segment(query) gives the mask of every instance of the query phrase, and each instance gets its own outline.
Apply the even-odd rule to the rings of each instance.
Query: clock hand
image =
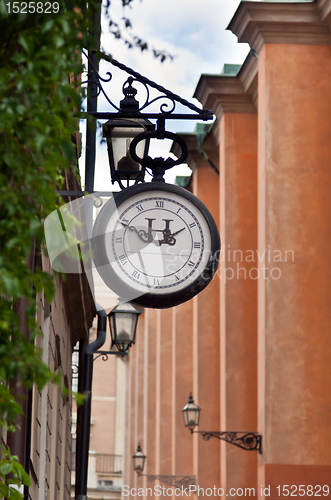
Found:
[[[179,230],[174,232],[174,233],[171,234],[171,236],[174,236],[178,234],[186,228],[184,226],[183,228]]]
[[[163,234],[164,238],[159,242],[160,245],[164,244],[168,244],[171,246],[175,245],[176,241],[177,240],[173,237],[178,234],[186,228],[184,227],[179,230],[174,232],[175,233],[171,233],[169,229],[167,229],[163,230]]]
[[[148,243],[152,241],[150,238],[149,234],[144,230],[142,229],[138,231],[134,226],[121,222],[122,225],[126,228],[133,232],[134,231],[143,242]]]
[[[142,229],[141,230],[137,230],[137,228],[128,224],[121,222],[122,225],[126,228],[133,232],[134,231],[142,241],[146,243],[150,243],[154,242],[157,246],[161,245],[163,240],[158,240],[153,238],[151,234]],[[163,233],[163,230],[153,230],[156,231],[160,232],[162,231]]]
[[[154,242],[156,246],[160,246],[163,244],[168,244],[171,246],[175,245],[176,241],[177,240],[173,237],[178,234],[185,229],[185,227],[173,233],[171,233],[169,229],[161,230],[153,230],[159,232],[163,231],[163,239],[161,240],[154,239],[149,233],[142,229],[137,231],[137,228],[128,224],[121,222],[123,226],[131,231],[134,231],[143,242],[148,243]]]

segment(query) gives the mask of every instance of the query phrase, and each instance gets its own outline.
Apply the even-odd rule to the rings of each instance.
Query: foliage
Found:
[[[173,60],[174,56],[167,51],[153,48],[147,41],[132,32],[132,24],[131,19],[124,15],[121,19],[114,19],[110,14],[110,8],[111,4],[110,0],[106,0],[103,4],[105,18],[108,18],[109,31],[114,35],[115,39],[120,39],[124,41],[124,43],[128,49],[138,48],[142,51],[152,51],[154,58],[159,58],[162,63],[167,59]],[[133,0],[121,0],[124,7],[132,7]]]
[[[0,50],[0,305],[0,427],[8,432],[15,432],[15,419],[21,412],[20,401],[15,401],[11,390],[12,384],[21,383],[28,389],[34,384],[40,389],[49,381],[59,382],[58,377],[41,361],[41,353],[32,341],[39,332],[35,319],[35,295],[43,290],[47,301],[51,302],[54,292],[53,278],[41,270],[39,266],[29,267],[28,262],[31,249],[36,248],[39,252],[43,241],[43,219],[58,206],[54,186],[60,186],[63,172],[74,168],[76,153],[72,138],[77,130],[78,122],[72,111],[81,109],[81,98],[73,80],[83,72],[80,55],[82,47],[89,47],[89,20],[93,11],[93,4],[87,9],[83,2],[79,9],[74,9],[47,22],[23,31],[14,30],[10,18],[0,15],[0,29],[3,43]],[[1,453],[0,470],[0,497],[8,496],[11,500],[22,497],[18,490],[11,488],[8,484],[28,484],[29,479],[15,457],[10,454],[10,450],[4,448]],[[15,304],[22,299],[27,302],[26,321],[30,337],[26,338],[20,328],[18,316],[15,311]]]
[[[76,151],[72,139],[77,130],[83,90],[78,91],[76,86],[83,69],[80,55],[83,47],[89,49],[92,45],[90,20],[95,11],[96,1],[75,3],[76,7],[50,19],[42,15],[37,18],[14,16],[8,17],[0,0],[0,28],[2,44],[0,48],[0,317],[0,431],[15,432],[16,428],[15,420],[22,411],[19,401],[15,401],[11,389],[17,382],[29,389],[35,384],[40,390],[49,380],[59,384],[59,376],[51,372],[41,359],[43,353],[35,346],[34,338],[40,333],[35,319],[36,313],[35,295],[43,290],[46,301],[51,302],[54,295],[54,280],[38,266],[28,264],[32,248],[40,252],[44,239],[43,219],[57,207],[56,186],[60,189],[64,171],[72,171],[75,176]],[[22,497],[17,488],[23,483],[29,484],[29,479],[16,457],[11,455],[9,449],[2,447],[0,466],[0,495],[14,500]],[[23,334],[14,305],[22,300],[26,301],[26,326],[29,332],[29,339]],[[131,42],[124,36],[128,47],[137,46],[142,50],[148,49],[147,43],[133,35]],[[110,20],[109,25],[116,39],[122,37],[119,25]],[[154,55],[164,60],[166,54],[162,51],[154,51]],[[125,17],[123,26],[129,31],[132,23]],[[133,0],[122,0],[123,5],[129,5]],[[71,0],[63,0],[67,6]],[[109,15],[109,1],[106,9]],[[13,489],[9,484],[17,484]]]
[[[9,450],[3,446],[1,452],[2,457],[0,461],[0,476],[2,480],[0,483],[0,490],[1,498],[7,498],[11,500],[21,500],[22,496],[18,489],[21,485],[23,483],[29,486],[31,482],[29,476],[25,471],[23,467],[18,461],[18,457],[11,455]]]

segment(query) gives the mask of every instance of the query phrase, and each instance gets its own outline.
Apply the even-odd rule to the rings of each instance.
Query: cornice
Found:
[[[224,112],[231,113],[257,113],[256,103],[257,97],[257,59],[250,54],[245,61],[237,76],[211,75],[201,75],[200,79],[196,88],[194,95],[205,107],[212,110],[219,120]]]
[[[327,13],[329,8],[329,1],[324,0],[320,0],[320,8],[318,8],[317,3],[298,3],[258,2],[242,1],[227,28],[231,31],[238,37],[238,41],[248,43],[252,49],[258,53],[265,43],[282,43],[316,45],[331,45],[331,38],[327,20],[323,21],[321,13],[324,9],[324,17]]]
[[[258,58],[249,54],[243,64],[237,76],[241,82],[244,93],[250,97],[255,106],[255,110],[257,110],[257,85],[258,63]]]
[[[180,133],[179,136],[186,142],[188,149],[188,153],[187,162],[190,168],[194,171],[197,166],[209,166],[208,161],[204,158],[199,150],[196,135],[193,133]],[[219,158],[218,143],[216,143],[212,134],[208,134],[205,139],[203,143],[202,149],[208,156],[216,166],[219,169]],[[174,155],[178,157],[181,153],[180,148],[177,143],[173,143],[171,151]]]
[[[198,151],[197,144],[197,139],[194,133],[177,133],[185,142],[188,148],[188,156],[186,161],[192,169],[190,165],[193,160],[195,163],[202,159],[201,155]],[[177,142],[173,142],[172,146],[170,151],[177,157],[179,157],[181,153],[181,149]]]
[[[320,14],[320,18],[323,23],[327,23],[329,26],[331,23],[331,0],[316,0],[316,4],[317,8],[318,9]]]

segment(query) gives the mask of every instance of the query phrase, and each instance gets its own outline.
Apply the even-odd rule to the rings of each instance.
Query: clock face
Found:
[[[205,287],[213,277],[217,267],[216,258],[220,247],[218,231],[214,220],[204,205],[194,196],[182,188],[162,183],[151,183],[134,186],[123,191],[115,198],[105,205],[98,216],[94,227],[93,238],[94,261],[99,272],[104,281],[112,290],[123,298],[145,307],[170,307],[190,299]]]

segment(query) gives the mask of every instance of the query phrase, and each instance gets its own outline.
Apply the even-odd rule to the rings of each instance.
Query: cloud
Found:
[[[199,78],[202,73],[210,73],[217,74],[221,72],[224,63],[242,63],[248,52],[247,44],[238,44],[235,36],[225,30],[239,3],[239,0],[167,0],[144,0],[133,2],[133,9],[126,9],[125,13],[131,19],[133,26],[132,31],[147,41],[150,47],[157,49],[164,49],[175,56],[174,62],[167,61],[162,64],[153,58],[152,54],[135,50],[128,50],[122,41],[115,41],[112,35],[105,35],[103,39],[103,47],[116,58],[177,93],[181,92],[186,99],[191,97]],[[119,6],[121,0],[113,1],[112,5],[114,16],[123,16],[123,11]]]
[[[132,8],[122,9],[122,0],[112,0],[110,10],[112,19],[119,20],[124,16],[129,17],[133,25],[132,32],[148,42],[149,47],[167,51],[175,56],[173,61],[167,59],[164,63],[154,58],[151,52],[134,49],[129,50],[122,40],[116,40],[109,32],[108,23],[104,18],[103,23],[102,49],[124,64],[189,101],[199,105],[192,97],[201,74],[220,74],[225,63],[242,64],[249,50],[248,44],[238,44],[235,36],[226,29],[241,0],[134,0]],[[104,85],[104,90],[117,107],[123,97],[122,86],[128,75],[103,61],[100,66],[100,74],[105,77],[108,70],[113,75],[111,81]],[[110,189],[104,184],[109,177],[109,167],[105,147],[98,146],[96,170],[96,189]],[[166,125],[167,130],[178,132],[193,132],[196,121],[169,121]],[[99,96],[98,111],[114,111],[104,96]],[[144,93],[139,91],[137,98],[141,103],[144,99]],[[179,112],[188,112],[182,108]],[[83,165],[83,158],[79,164]]]

